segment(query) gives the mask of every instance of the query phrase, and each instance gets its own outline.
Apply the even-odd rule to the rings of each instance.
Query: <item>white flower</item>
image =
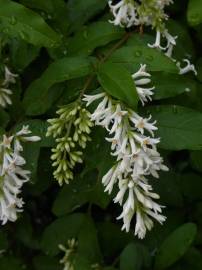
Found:
[[[78,243],[74,238],[67,241],[67,247],[61,244],[59,244],[59,249],[64,252],[64,256],[60,261],[60,263],[64,265],[64,266],[63,270],[74,270],[73,259],[74,259],[74,255],[78,245]]]
[[[113,1],[110,0],[109,2],[109,6],[111,10],[114,17],[114,20],[111,20],[109,21],[115,25],[118,25],[122,27],[130,27],[134,25],[139,25],[139,21],[137,16],[137,12],[133,1],[131,0],[122,0],[120,1],[116,4],[112,4]]]
[[[4,109],[7,105],[11,105],[12,103],[10,96],[12,95],[12,91],[9,89],[8,88],[10,83],[15,83],[16,81],[16,79],[15,78],[19,75],[11,73],[7,66],[5,66],[5,77],[0,87],[0,104]]]
[[[141,63],[140,68],[136,73],[132,74],[132,79],[133,77],[134,81],[136,87],[137,93],[143,106],[149,99],[151,101],[152,99],[153,91],[155,88],[156,87],[151,87],[147,88],[143,86],[151,83],[151,78],[150,80],[151,75],[147,72],[146,71],[146,65],[142,65]]]
[[[18,197],[20,196],[22,186],[25,182],[29,181],[30,177],[30,171],[25,170],[21,167],[25,165],[26,161],[21,155],[20,152],[23,151],[23,147],[21,143],[24,139],[28,141],[30,137],[24,137],[26,132],[28,135],[30,132],[27,125],[26,130],[24,133],[25,127],[21,128],[23,129],[10,137],[5,136],[4,134],[3,139],[0,145],[0,219],[4,225],[8,221],[12,221],[12,222],[16,221],[18,212],[23,212],[22,208],[24,203],[22,199]],[[38,136],[36,140],[40,139]]]
[[[5,86],[9,85],[11,82],[12,84],[16,83],[16,79],[14,78],[18,77],[18,75],[13,73],[9,70],[7,66],[5,66],[5,78],[3,84]]]
[[[7,105],[11,105],[12,103],[10,96],[12,93],[12,91],[8,89],[4,88],[1,87],[0,90],[0,104],[4,109]]]
[[[189,63],[191,62],[187,59],[183,59],[184,62],[188,64],[183,68],[181,68],[181,65],[179,61],[177,64],[178,69],[179,67],[179,74],[180,74],[182,75],[187,73],[191,71],[194,72],[195,75],[197,75],[197,72],[194,65]]]
[[[161,169],[165,171],[169,169],[163,164],[163,160],[156,148],[160,140],[159,138],[154,138],[154,131],[157,130],[156,121],[150,122],[151,115],[147,118],[143,118],[131,109],[126,109],[126,107],[118,101],[114,100],[109,96],[103,93],[95,96],[85,96],[84,100],[88,103],[102,97],[102,99],[91,116],[96,125],[104,126],[110,135],[105,139],[111,143],[112,156],[116,157],[116,164],[102,177],[102,182],[105,188],[105,192],[111,194],[114,187],[118,186],[119,190],[114,198],[114,202],[119,204],[124,208],[118,219],[123,219],[123,223],[122,230],[129,231],[132,218],[136,216],[135,234],[140,238],[145,237],[146,230],[150,230],[153,225],[151,217],[161,223],[166,219],[160,214],[162,206],[153,201],[160,198],[158,195],[152,192],[152,188],[144,176],[151,175],[158,178],[158,173]],[[137,87],[151,82],[150,74],[146,72],[146,66],[141,64],[139,71],[132,75]],[[148,97],[145,94],[142,98],[143,104]]]

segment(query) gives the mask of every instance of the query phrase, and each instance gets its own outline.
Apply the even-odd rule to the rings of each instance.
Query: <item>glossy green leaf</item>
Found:
[[[180,75],[170,73],[162,72],[153,72],[152,75],[151,80],[152,78],[152,83],[155,87],[153,99],[157,100],[165,98],[173,97],[182,93],[187,92],[196,91],[196,89],[197,85],[195,81],[186,77],[183,77]]]
[[[94,70],[91,63],[91,59],[86,58],[82,57],[69,57],[60,59],[53,63],[49,65],[49,66],[44,72],[40,78],[31,83],[26,92],[24,99],[24,105],[27,115],[39,115],[44,113],[52,104],[54,100],[54,95],[52,99],[49,91],[50,87],[54,86],[54,84],[58,83],[75,78],[81,77],[87,75]]]
[[[84,24],[91,18],[96,15],[100,12],[103,11],[107,4],[107,1],[105,0],[87,0],[83,1],[79,0],[69,0],[68,3],[67,8],[68,6],[68,11],[67,18],[70,25],[70,31],[74,31]]]
[[[42,242],[41,244],[42,250],[51,256],[57,255],[60,251],[58,247],[59,244],[66,244],[68,240],[74,238],[78,240],[78,247],[76,251],[78,257],[85,257],[87,260],[87,262],[95,262],[100,260],[100,252],[98,243],[97,239],[97,235],[95,227],[92,221],[89,217],[84,214],[77,213],[71,215],[62,217],[57,219],[46,228],[42,237]]]
[[[202,24],[202,1],[200,0],[189,0],[189,2],[187,10],[187,18],[189,25],[194,26],[196,26],[200,24],[201,22]]]
[[[100,83],[102,88],[109,94],[116,98],[120,99],[134,109],[136,109],[137,105],[139,99],[137,94],[134,82],[130,74],[122,65],[108,62],[100,66],[98,73],[98,79]]]
[[[142,270],[145,265],[145,261],[148,260],[149,256],[149,252],[147,250],[144,246],[140,244],[130,243],[131,244],[127,245],[123,251],[120,256],[120,270]]]
[[[106,45],[110,42],[114,41],[121,38],[124,34],[124,30],[121,28],[116,27],[111,24],[107,22],[97,22],[85,27],[78,32],[74,37],[69,40],[68,47],[68,54],[71,55],[90,55],[93,51],[95,48]]]
[[[194,240],[196,235],[196,225],[192,223],[187,223],[179,227],[166,238],[160,247],[156,257],[155,260],[155,269],[166,269],[180,259],[188,249],[190,247]]]
[[[149,47],[145,45],[146,46],[141,45],[143,46],[125,46],[119,49],[111,56],[110,60],[114,63],[119,63],[127,67],[131,72],[136,72],[139,68],[141,63],[142,64],[146,64],[147,66],[147,70],[150,71],[161,71],[173,73],[178,73],[178,69],[173,61],[161,52],[155,49],[149,48]]]
[[[35,268],[33,269],[38,270],[61,270],[63,269],[63,265],[58,263],[58,258],[55,258],[43,255],[40,255],[38,256],[33,259],[33,263]]]
[[[202,149],[202,113],[188,108],[174,105],[162,105],[158,106],[152,106],[148,108],[147,113],[150,113],[157,122],[158,129],[156,132],[156,136],[161,138],[160,147],[164,149],[175,150],[189,149],[192,150],[198,150]]]
[[[58,34],[50,28],[40,15],[27,8],[20,4],[13,1],[7,0],[0,0],[0,7],[1,5],[0,14],[0,18],[1,22],[0,24],[0,28],[2,28],[4,33],[12,37],[16,37],[17,36],[28,42],[38,46],[52,47],[56,46],[60,42],[60,38]]]
[[[202,151],[192,151],[190,155],[191,163],[192,167],[196,170],[200,172],[202,172]]]

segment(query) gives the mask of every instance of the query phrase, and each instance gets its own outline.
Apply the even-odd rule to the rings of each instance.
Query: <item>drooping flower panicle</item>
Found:
[[[154,133],[157,129],[155,121],[151,122],[151,116],[148,118],[143,118],[131,109],[128,108],[119,101],[115,100],[104,92],[93,96],[85,95],[84,100],[89,105],[96,100],[102,99],[97,107],[91,116],[91,120],[95,122],[95,124],[104,127],[108,132],[110,136],[105,139],[111,143],[111,154],[116,157],[116,162],[112,168],[103,176],[102,181],[105,188],[105,192],[111,193],[115,185],[120,189],[114,199],[114,203],[118,203],[124,208],[118,219],[123,219],[123,225],[122,229],[129,231],[132,218],[136,215],[135,235],[142,239],[145,236],[146,230],[150,230],[153,225],[152,218],[161,223],[166,219],[162,214],[162,206],[155,202],[154,199],[159,199],[158,195],[152,192],[152,186],[148,183],[147,176],[151,175],[156,178],[160,177],[157,173],[161,170],[167,171],[169,169],[163,164],[163,160],[156,147],[160,140],[159,138],[154,138]],[[147,88],[141,87],[141,91],[138,91],[139,85],[143,86],[145,84],[150,83],[150,75],[146,71],[146,65],[141,65],[140,70],[133,75],[136,85],[139,96],[143,104],[150,98],[153,93],[148,92]],[[155,88],[151,88],[149,91],[151,91]]]
[[[21,130],[13,135],[10,136],[4,135],[2,140],[0,144],[0,219],[3,225],[9,221],[16,221],[18,212],[23,212],[22,208],[24,203],[22,199],[19,196],[21,192],[22,187],[25,182],[29,181],[31,172],[27,170],[23,169],[23,167],[26,163],[26,161],[21,154],[23,150],[22,142],[35,142],[41,139],[37,136],[30,136],[31,131],[30,131],[28,126],[24,126]]]
[[[56,147],[52,149],[53,154],[52,154],[51,158],[53,161],[52,165],[56,168],[54,172],[54,177],[61,186],[64,182],[68,184],[73,178],[73,170],[77,162],[78,163],[82,163],[82,156],[83,154],[82,149],[85,149],[87,141],[89,141],[90,137],[89,135],[91,131],[92,123],[90,120],[90,113],[86,109],[81,107],[78,103],[73,103],[66,106],[61,107],[57,112],[60,117],[48,120],[50,124],[47,132],[47,136],[52,135],[56,140]]]

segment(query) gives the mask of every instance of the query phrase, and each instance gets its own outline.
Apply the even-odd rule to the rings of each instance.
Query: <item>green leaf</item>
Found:
[[[110,60],[114,63],[119,63],[127,67],[130,71],[131,72],[136,72],[139,68],[141,63],[147,65],[147,70],[150,71],[161,71],[173,73],[178,73],[178,68],[177,68],[175,63],[161,52],[155,49],[149,48],[149,47],[145,45],[146,46],[141,45],[143,46],[125,46],[119,49],[111,56]]]
[[[120,270],[140,270],[143,268],[145,259],[147,259],[149,258],[149,254],[145,247],[143,245],[131,243],[128,245],[127,245],[123,251],[120,256]]]
[[[197,87],[196,82],[192,80],[187,77],[185,77],[180,76],[182,75],[163,72],[153,72],[152,75],[151,80],[152,78],[152,83],[155,87],[153,99],[156,100],[162,99],[164,98],[173,97],[177,95],[181,94],[185,92],[195,91]]]
[[[52,25],[54,21],[56,25],[54,25],[57,30],[58,28],[65,32],[69,26],[67,20],[64,20],[67,14],[67,7],[66,3],[62,0],[56,0],[58,1],[52,0],[44,0],[46,1],[38,0],[31,0],[33,1],[25,0],[21,0],[20,2],[24,5],[32,9],[41,10],[44,18],[52,22]]]
[[[183,256],[185,252],[186,252],[193,242],[196,235],[196,233],[197,229],[195,224],[191,223],[186,223],[179,227],[166,238],[160,247],[155,260],[155,269],[165,269],[173,264]]]
[[[0,109],[0,124],[1,128],[6,128],[7,125],[9,121],[9,114],[6,112],[1,108]]]
[[[9,0],[0,0],[0,7],[1,5],[0,14],[0,19],[1,21],[0,26],[3,30],[3,32],[12,37],[20,37],[26,41],[33,44],[37,46],[53,47],[57,45],[60,41],[59,35],[50,28],[43,19],[43,18],[36,13],[20,4]]]
[[[68,20],[67,20],[70,24],[70,31],[74,31],[76,30],[91,18],[96,15],[100,12],[103,11],[107,4],[107,1],[105,0],[87,0],[83,1],[79,0],[69,0],[68,3],[68,12],[67,16]]]
[[[87,26],[86,26],[77,33],[74,37],[69,40],[68,47],[68,54],[72,56],[73,55],[77,54],[78,55],[90,55],[93,51],[95,48],[106,45],[110,42],[114,41],[121,38],[124,34],[124,30],[121,28],[116,27],[111,24],[107,22],[97,22]]]
[[[97,224],[98,231],[98,235],[100,242],[101,248],[103,252],[103,256],[108,259],[112,258],[116,256],[121,252],[128,243],[134,240],[134,236],[132,232],[128,233],[126,233],[120,230],[120,226],[109,221],[104,221],[106,222],[101,222]],[[112,215],[108,215],[108,219],[113,219]]]
[[[83,214],[78,213],[62,217],[56,220],[46,228],[42,237],[42,241],[41,246],[43,251],[51,256],[57,255],[60,251],[58,247],[59,244],[66,244],[69,239],[75,238],[78,242],[78,247],[76,252],[77,254],[77,258],[84,257],[88,260],[87,261],[92,263],[99,262],[100,258],[100,252],[98,243],[97,238],[97,233],[93,221],[87,216]]]
[[[0,259],[0,269],[3,270],[22,270],[24,269],[23,264],[19,259],[13,256],[2,256]]]
[[[39,53],[40,48],[38,47],[36,47],[31,44],[27,43],[21,39],[12,39],[10,43],[10,55],[12,64],[15,68],[17,70],[20,72],[28,66],[34,60],[35,60]]]
[[[54,84],[58,83],[75,78],[81,77],[87,75],[94,70],[91,63],[91,59],[82,57],[70,57],[68,58],[64,58],[57,61],[49,65],[49,66],[45,71],[40,78],[31,83],[31,84],[26,91],[23,103],[26,111],[26,115],[39,115],[44,113],[51,106],[55,99],[51,97],[49,90]]]
[[[150,113],[157,122],[158,129],[155,135],[161,138],[160,147],[164,149],[175,150],[189,149],[190,150],[198,150],[202,149],[202,114],[197,111],[184,107],[173,105],[162,105],[158,106],[152,106],[148,108],[147,113]]]
[[[192,151],[190,155],[191,160],[191,164],[194,169],[200,172],[202,172],[202,151]]]
[[[9,246],[9,245],[6,234],[2,231],[0,233],[0,250],[7,250]]]
[[[135,86],[134,82],[130,74],[122,65],[108,62],[100,66],[98,73],[98,79],[101,85],[106,92],[114,97],[119,99],[121,100],[130,106],[134,109],[136,109],[138,101],[138,97]]]
[[[202,24],[202,1],[200,0],[189,0],[189,2],[187,12],[187,19],[190,26],[196,26],[200,24],[201,22]]]
[[[58,245],[61,244],[66,244],[67,240],[70,239],[75,238],[78,234],[85,220],[85,216],[84,214],[76,213],[78,214],[74,214],[67,216],[65,216],[55,220],[55,221],[45,228],[45,230],[42,237],[41,247],[43,251],[47,254],[51,256],[58,254],[60,250],[59,251]]]
[[[37,270],[61,270],[63,269],[63,265],[61,264],[59,264],[59,259],[57,258],[55,258],[43,255],[40,255],[38,256],[33,259],[34,269]]]
[[[180,180],[180,175],[175,173],[171,171],[172,172],[161,172],[159,178],[159,180],[151,182],[156,193],[160,195],[160,200],[161,204],[168,206],[177,207],[182,207],[183,205],[183,196],[181,190],[181,185],[179,184]]]
[[[202,197],[202,179],[200,175],[188,172],[186,174],[182,174],[181,176],[180,183],[183,194],[186,199],[191,202],[198,200],[200,200]]]

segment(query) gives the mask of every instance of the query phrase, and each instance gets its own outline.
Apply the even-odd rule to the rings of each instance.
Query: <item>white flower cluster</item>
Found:
[[[12,136],[8,136],[4,135],[2,140],[0,144],[0,219],[4,225],[8,221],[12,221],[14,222],[17,218],[17,213],[22,212],[23,202],[22,198],[19,197],[23,183],[29,181],[30,175],[30,171],[22,169],[26,162],[21,153],[23,150],[22,142],[35,142],[41,139],[37,136],[28,136],[31,132],[28,126],[24,126],[21,130]]]
[[[173,50],[176,45],[177,36],[172,36],[168,31],[165,26],[164,21],[168,19],[168,17],[164,11],[165,7],[173,3],[173,0],[142,0],[138,1],[134,0],[122,0],[115,4],[113,0],[109,0],[109,6],[114,17],[114,20],[109,21],[115,25],[118,25],[122,27],[143,26],[143,25],[150,26],[156,29],[156,41],[152,44],[148,44],[149,47],[158,49],[164,52],[166,56],[172,59],[176,64],[179,69],[179,74],[183,75],[184,74],[191,71],[196,75],[197,73],[195,68],[193,64],[190,64],[190,62],[187,58],[182,60],[188,65],[182,68],[180,62],[178,62],[172,58]]]
[[[138,1],[134,0],[120,0],[117,4],[117,2],[114,4],[115,1],[109,0],[109,6],[114,17],[114,20],[109,21],[115,25],[118,25],[122,27],[127,27],[144,25],[149,26],[160,28],[162,28],[162,25],[163,21],[167,19],[169,17],[164,13],[165,6],[169,5],[174,2],[171,0],[163,1],[165,0],[142,0]]]
[[[154,131],[158,129],[155,125],[156,122],[151,122],[151,116],[148,118],[143,118],[131,109],[127,108],[120,102],[107,95],[106,93],[101,93],[96,95],[85,95],[84,100],[89,105],[94,101],[102,98],[102,100],[92,114],[91,119],[97,125],[104,127],[108,132],[110,136],[105,139],[111,143],[112,155],[116,157],[116,163],[106,174],[102,180],[105,187],[105,192],[111,193],[115,185],[120,189],[114,199],[114,203],[118,203],[123,207],[123,211],[117,219],[123,219],[123,225],[122,229],[129,231],[132,218],[136,215],[136,219],[135,234],[140,238],[144,238],[147,229],[149,230],[154,226],[151,217],[161,223],[166,219],[161,213],[162,206],[153,201],[153,199],[159,199],[158,195],[152,192],[152,188],[146,177],[150,175],[154,177],[158,178],[158,171],[162,170],[166,171],[169,169],[163,164],[163,160],[158,151],[156,145],[160,142],[159,138],[154,138]],[[131,75],[134,79],[140,99],[143,104],[151,97],[153,88],[147,88],[144,86],[150,83],[149,75],[145,69],[145,65],[142,65],[137,73]]]
[[[12,103],[10,96],[12,93],[12,91],[8,88],[10,83],[14,84],[16,81],[16,79],[15,79],[18,75],[11,73],[9,69],[5,65],[5,77],[2,83],[1,82],[0,91],[0,104],[4,109],[7,105],[11,105]]]
[[[74,270],[73,261],[76,249],[77,249],[78,243],[74,238],[67,241],[67,247],[61,244],[59,245],[59,249],[65,253],[63,258],[60,261],[60,263],[64,265],[64,266],[63,270]]]

